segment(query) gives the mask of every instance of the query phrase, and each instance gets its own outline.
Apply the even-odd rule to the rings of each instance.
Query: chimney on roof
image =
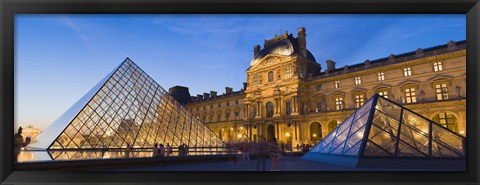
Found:
[[[197,98],[196,96],[191,96],[191,101],[194,102],[198,99]]]
[[[230,95],[228,94],[233,94],[233,88],[229,87],[225,87],[225,94]]]
[[[254,57],[259,53],[261,49],[260,45],[255,45],[254,48]]]
[[[394,54],[390,54],[389,57],[389,61],[391,62],[395,61],[395,55]]]
[[[203,95],[197,94],[197,100],[199,101],[203,100]]]
[[[211,97],[212,98],[216,98],[217,96],[217,92],[215,91],[210,91]]]
[[[451,49],[454,49],[456,46],[456,42],[452,40],[447,43],[449,51]]]
[[[331,60],[328,60],[326,61],[327,65],[327,69],[328,71],[332,71],[335,70],[335,64],[337,63]]]
[[[369,61],[368,59],[364,61],[365,66],[371,65],[370,64],[370,59]]]
[[[204,99],[209,99],[210,98],[210,94],[208,93],[203,93]]]
[[[418,56],[422,56],[423,54],[423,49],[422,48],[418,48],[416,51],[416,53]]]
[[[306,41],[306,31],[305,27],[302,27],[297,30],[297,36],[300,53],[300,55],[306,58],[307,58],[307,54]]]
[[[349,66],[347,65],[346,66],[345,64],[344,69],[346,72],[349,68]]]

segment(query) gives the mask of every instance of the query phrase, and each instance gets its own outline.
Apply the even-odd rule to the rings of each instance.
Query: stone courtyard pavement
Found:
[[[254,159],[247,164],[240,162],[239,164],[235,164],[231,161],[202,162],[174,164],[163,165],[159,164],[145,166],[123,167],[117,167],[96,169],[92,169],[92,171],[256,171],[256,165],[257,161]],[[280,161],[280,171],[413,171],[411,170],[419,171],[423,171],[427,169],[390,169],[368,168],[356,168],[343,166],[324,163],[306,160],[304,160],[297,156],[288,156],[286,157],[282,157]],[[271,167],[271,159],[266,159],[266,171],[270,171]],[[428,171],[435,171],[435,169],[428,169]]]

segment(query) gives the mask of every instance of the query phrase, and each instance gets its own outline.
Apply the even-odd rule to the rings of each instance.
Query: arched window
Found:
[[[285,74],[284,74],[286,79],[293,77],[292,76],[291,66],[289,65],[288,64],[285,68]]]
[[[254,75],[253,80],[253,85],[258,85],[259,83],[259,76],[258,75]]]
[[[338,126],[338,122],[335,120],[331,120],[333,121],[328,122],[328,131],[329,133],[333,130]]]
[[[266,116],[268,117],[272,117],[274,112],[273,109],[273,104],[272,102],[268,102],[266,105]]]
[[[315,122],[310,125],[310,140],[315,142],[321,140],[322,138],[321,126],[320,123],[316,122]]]
[[[444,112],[437,115],[433,118],[433,121],[440,124],[445,127],[455,132],[459,131],[458,130],[457,125],[457,121],[456,117],[452,114]]]
[[[273,71],[269,71],[268,74],[268,82],[272,82],[274,79],[274,75]]]
[[[319,112],[323,111],[322,104],[322,100],[317,100],[316,109],[317,111],[315,112]]]

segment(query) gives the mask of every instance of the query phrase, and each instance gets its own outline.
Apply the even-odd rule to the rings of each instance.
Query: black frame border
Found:
[[[478,174],[479,158],[478,152],[479,144],[478,136],[480,133],[478,127],[480,114],[478,112],[480,87],[478,82],[480,69],[478,64],[479,60],[480,43],[479,38],[480,32],[480,3],[476,0],[328,0],[302,0],[298,1],[290,0],[246,0],[241,2],[237,0],[163,0],[64,0],[46,0],[41,2],[36,0],[1,0],[0,5],[0,26],[1,32],[0,49],[0,135],[1,139],[0,150],[1,169],[0,174],[0,182],[8,184],[27,183],[66,184],[107,183],[140,184],[152,183],[177,184],[190,184],[194,183],[211,184],[215,183],[224,184],[296,184],[300,183],[315,184],[343,184],[360,183],[367,184],[378,183],[401,184],[410,183],[461,184],[479,184]],[[187,172],[110,172],[34,171],[13,171],[13,133],[14,107],[14,14],[151,14],[155,13],[183,14],[240,14],[244,13],[255,14],[387,14],[466,14],[467,28],[467,125],[467,172]]]

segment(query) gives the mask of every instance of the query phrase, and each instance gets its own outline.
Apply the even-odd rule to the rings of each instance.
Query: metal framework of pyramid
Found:
[[[184,143],[193,148],[204,147],[221,147],[225,145],[219,138],[176,100],[132,61],[127,58],[70,108],[37,137],[36,141],[27,146],[27,149],[38,149],[42,150],[59,149],[72,149],[119,148],[150,148],[156,143],[170,144],[175,147]]]
[[[357,110],[301,158],[305,159],[349,166],[366,165],[370,164],[381,165],[388,163],[393,165],[397,160],[400,164],[413,165],[408,163],[406,159],[415,159],[414,162],[426,165],[431,165],[435,163],[441,163],[447,161],[442,159],[465,159],[465,138],[430,120],[381,96],[376,94]]]

